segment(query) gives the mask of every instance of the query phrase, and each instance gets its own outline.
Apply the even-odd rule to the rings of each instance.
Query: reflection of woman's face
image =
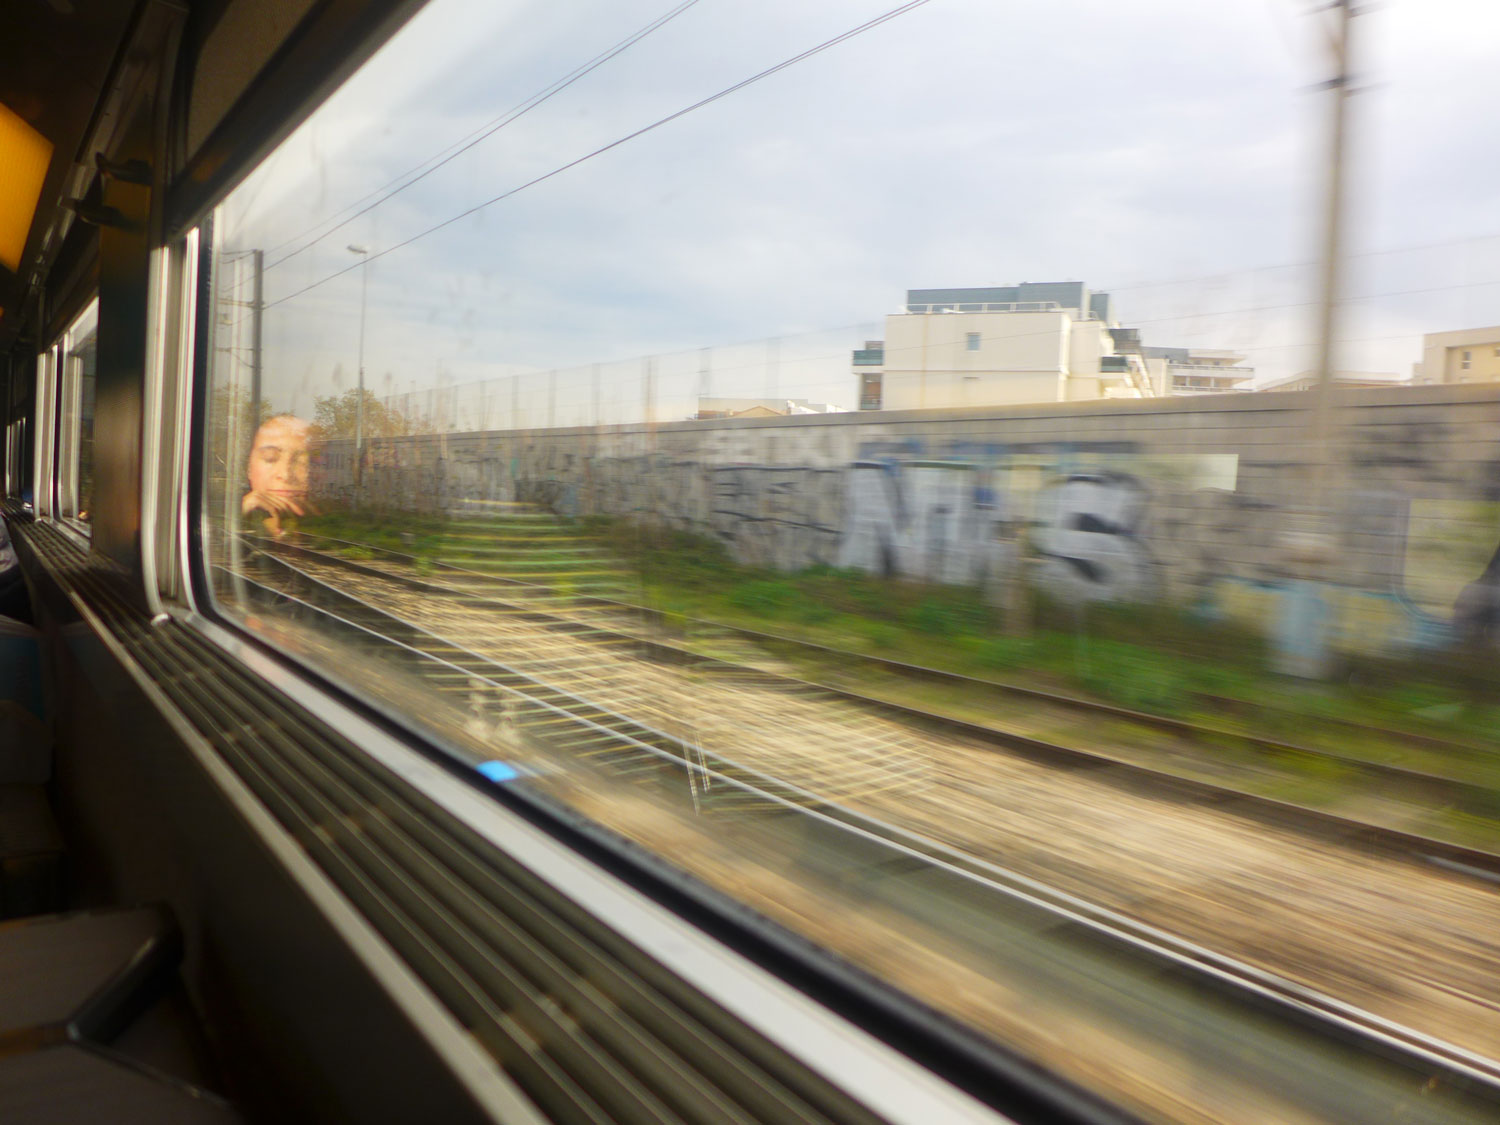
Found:
[[[305,497],[308,490],[308,423],[297,418],[279,417],[267,421],[256,432],[250,455],[247,472],[251,490],[294,498]]]

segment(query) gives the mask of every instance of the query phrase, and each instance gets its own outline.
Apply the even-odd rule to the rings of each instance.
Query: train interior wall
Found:
[[[0,271],[0,378],[4,384],[6,516],[16,561],[0,553],[14,588],[0,581],[0,661],[0,708],[41,681],[0,734],[0,845],[0,964],[15,968],[0,980],[0,1116],[16,1121],[350,1121],[470,1120],[475,1112],[427,1041],[318,901],[318,882],[289,869],[285,841],[215,776],[212,755],[120,644],[121,615],[143,623],[141,499],[149,253],[161,236],[166,191],[195,157],[219,170],[254,143],[245,134],[275,127],[315,90],[336,82],[412,5],[211,0],[190,5],[80,3],[14,12],[0,56],[2,100],[24,108],[55,150],[19,268]],[[37,494],[38,441],[56,404],[38,402],[38,360],[95,296],[101,301],[95,427],[96,511],[64,528]],[[151,188],[133,180],[131,168],[156,172]],[[259,107],[238,104],[259,80]],[[315,42],[288,49],[293,30]]]
[[[472,1109],[450,1092],[451,1080],[424,1041],[351,953],[347,935],[338,933],[196,757],[190,735],[172,726],[114,647],[81,615],[49,561],[29,546],[24,531],[16,536],[44,666],[51,767],[45,791],[61,835],[60,874],[54,893],[29,905],[72,916],[144,909],[165,910],[181,950],[173,971],[154,980],[128,1007],[128,1019],[102,1046],[177,1082],[226,1096],[249,1121],[417,1120],[444,1104],[450,1120],[466,1120]]]

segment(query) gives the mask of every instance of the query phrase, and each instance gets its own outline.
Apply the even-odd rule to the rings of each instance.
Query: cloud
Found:
[[[1312,274],[1261,267],[1312,258],[1318,230],[1327,60],[1315,23],[1293,4],[1145,0],[1117,6],[1077,0],[998,5],[984,0],[939,0],[369,263],[365,367],[401,388],[569,368],[774,336],[796,337],[827,366],[787,362],[786,375],[820,387],[851,381],[846,359],[814,329],[875,323],[912,287],[1076,278],[1117,291],[1120,314],[1140,320],[1150,341],[1248,349],[1267,370],[1295,368],[1311,344]],[[267,378],[286,396],[356,368],[361,279],[349,242],[380,252],[877,14],[883,5],[862,0],[807,4],[699,5],[455,161],[287,261],[273,250],[267,285]],[[233,250],[279,247],[513,107],[663,12],[668,3],[515,4],[436,0],[228,201],[220,235]],[[1351,251],[1487,232],[1499,157],[1482,142],[1500,82],[1484,48],[1500,21],[1493,6],[1446,0],[1421,6],[1393,4],[1359,19],[1362,74],[1351,176]],[[1351,258],[1346,336],[1394,371],[1419,331],[1500,321],[1500,291],[1461,249],[1419,256]],[[1223,283],[1133,288],[1137,279],[1224,277]],[[1379,297],[1426,285],[1427,295]]]

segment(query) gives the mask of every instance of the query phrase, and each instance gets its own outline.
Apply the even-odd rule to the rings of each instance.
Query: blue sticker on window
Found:
[[[478,764],[477,769],[482,775],[493,782],[504,782],[514,780],[520,776],[519,770],[507,763],[497,760],[491,760]]]

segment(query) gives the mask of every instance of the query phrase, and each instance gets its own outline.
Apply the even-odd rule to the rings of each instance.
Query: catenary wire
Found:
[[[416,234],[363,258],[266,305],[266,309],[282,304],[368,263],[410,245],[475,213],[582,164],[658,128],[731,95],[751,85],[926,4],[931,0],[911,0],[903,4],[779,63],[556,168],[456,214]]]
[[[268,254],[274,253],[312,234],[325,224],[353,211],[335,225],[265,266],[266,272],[302,253],[389,199],[424,179],[456,158],[547,101],[700,2],[700,0],[684,0],[675,7],[637,30],[615,45],[463,138],[395,177],[384,185],[311,227],[269,249]]]

